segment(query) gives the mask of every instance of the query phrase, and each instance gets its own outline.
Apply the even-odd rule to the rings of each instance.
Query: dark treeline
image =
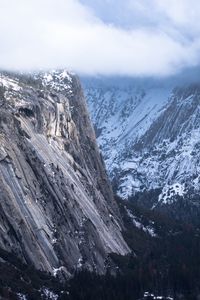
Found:
[[[124,257],[112,254],[112,268],[108,269],[106,275],[103,276],[83,270],[75,274],[73,278],[62,285],[57,279],[46,273],[37,271],[32,266],[21,263],[19,259],[14,255],[0,249],[0,296],[5,297],[2,299],[18,299],[16,293],[21,293],[26,296],[27,300],[51,299],[41,293],[41,288],[45,287],[58,295],[58,300],[132,300],[143,299],[144,292],[147,291],[156,295],[170,296],[174,299],[181,300],[198,300],[200,295],[200,231],[197,222],[179,220],[174,218],[166,212],[147,209],[143,206],[138,205],[137,201],[133,201],[125,202],[117,198],[125,226],[123,234],[133,252],[129,255]],[[153,226],[155,232],[154,236],[137,227],[128,215],[127,210],[131,212],[144,227]],[[115,275],[111,275],[114,269]]]

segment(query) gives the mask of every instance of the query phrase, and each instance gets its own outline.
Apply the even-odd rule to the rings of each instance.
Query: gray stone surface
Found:
[[[76,268],[86,267],[91,270],[96,270],[100,273],[105,272],[105,262],[109,253],[114,252],[123,255],[130,251],[121,234],[122,226],[117,206],[113,198],[112,191],[105,172],[104,165],[96,145],[96,141],[93,129],[91,125],[81,87],[79,81],[76,77],[65,72],[53,72],[48,74],[38,74],[34,76],[2,73],[0,80],[1,87],[0,128],[0,247],[9,251],[13,251],[27,263],[32,263],[36,268],[56,274],[63,273],[71,275]]]

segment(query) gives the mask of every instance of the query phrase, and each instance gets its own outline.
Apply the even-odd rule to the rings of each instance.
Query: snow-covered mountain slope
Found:
[[[158,198],[158,202],[163,203],[173,201],[174,196],[178,195],[182,196],[190,189],[199,190],[199,165],[200,157],[199,153],[200,143],[200,86],[191,84],[182,83],[178,80],[157,80],[122,79],[121,82],[114,80],[98,79],[92,80],[84,79],[85,92],[86,96],[95,126],[99,144],[104,156],[109,174],[117,186],[118,194],[125,198],[135,192],[160,188],[161,192]]]
[[[133,82],[123,80],[120,86],[118,81],[108,82],[111,84],[107,84],[103,81],[97,82],[94,80],[85,83],[85,89],[86,97],[88,101],[92,119],[95,126],[98,142],[103,152],[109,172],[110,174],[118,166],[120,158],[120,154],[126,149],[131,142],[135,142],[146,132],[153,122],[161,113],[165,107],[171,92],[170,87],[162,87],[156,88],[148,82],[144,84],[145,83],[139,81]]]

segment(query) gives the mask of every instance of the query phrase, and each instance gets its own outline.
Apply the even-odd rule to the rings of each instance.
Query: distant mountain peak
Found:
[[[128,90],[126,84],[117,86],[113,89],[111,78],[108,86],[97,82],[90,82],[85,79],[85,91],[93,122],[98,133],[98,142],[104,157],[110,177],[114,180],[119,195],[126,198],[132,194],[146,190],[157,189],[161,189],[161,193],[157,200],[159,204],[170,203],[176,195],[183,196],[189,191],[197,192],[200,188],[199,167],[200,157],[199,153],[200,127],[200,91],[198,82],[195,84],[177,81],[162,82],[159,86],[153,79],[151,83],[143,81],[138,84],[138,80],[132,79],[132,85],[130,84]]]

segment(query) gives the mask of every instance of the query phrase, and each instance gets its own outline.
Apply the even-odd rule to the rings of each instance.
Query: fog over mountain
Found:
[[[173,1],[158,0],[148,1],[130,0],[125,2],[121,0],[115,1],[99,1],[57,0],[29,1],[21,0],[17,1],[13,0],[6,1],[0,0],[0,7],[1,11],[0,30],[1,47],[0,52],[0,68],[7,69],[21,69],[26,70],[56,68],[66,68],[80,74],[129,75],[150,76],[162,76],[176,73],[184,68],[199,65],[199,53],[200,47],[198,18],[200,11],[199,2],[195,0]]]

